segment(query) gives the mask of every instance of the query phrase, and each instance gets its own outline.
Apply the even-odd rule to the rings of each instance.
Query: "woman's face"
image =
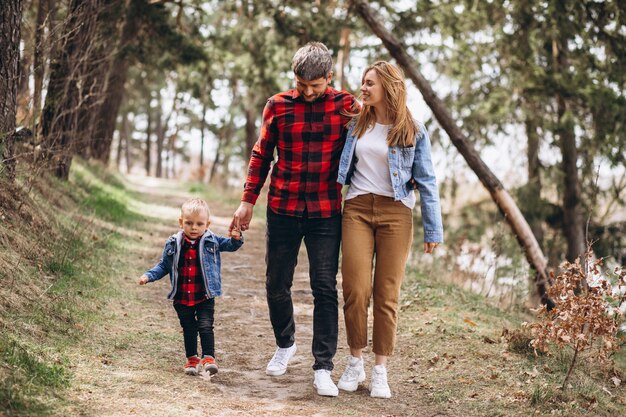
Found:
[[[382,85],[376,71],[372,69],[367,72],[363,78],[363,83],[361,87],[361,90],[363,102],[364,105],[376,107],[381,106],[384,102],[384,93]]]

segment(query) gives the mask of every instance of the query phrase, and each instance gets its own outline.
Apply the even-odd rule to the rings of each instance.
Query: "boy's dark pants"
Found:
[[[202,356],[210,356],[215,357],[214,346],[214,333],[213,329],[214,319],[214,311],[215,299],[211,298],[193,306],[188,306],[181,304],[173,304],[178,315],[180,323],[183,329],[184,341],[186,357],[197,356],[197,344],[198,334],[200,335],[200,339],[202,350]]]
[[[338,259],[341,237],[341,215],[328,218],[301,218],[276,214],[268,208],[267,213],[266,258],[266,288],[270,317],[277,345],[282,348],[293,346],[295,338],[295,328],[291,290],[294,271],[300,246],[303,239],[307,250],[309,265],[310,284],[314,298],[312,351],[315,361],[313,369],[333,369],[333,358],[336,352],[338,332],[338,304],[336,282],[336,276],[338,269]]]

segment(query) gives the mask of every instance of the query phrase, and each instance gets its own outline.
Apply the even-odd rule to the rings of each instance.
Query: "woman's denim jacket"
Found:
[[[200,239],[198,251],[201,256],[201,269],[205,285],[207,291],[206,295],[210,298],[221,295],[221,264],[220,251],[237,251],[243,244],[243,237],[239,240],[217,236],[208,230]],[[183,231],[181,230],[177,234],[170,236],[166,242],[162,256],[158,264],[145,273],[150,282],[157,281],[169,273],[171,284],[171,290],[167,298],[173,300],[177,289],[178,271],[178,267]]]
[[[390,174],[394,193],[394,200],[398,201],[409,195],[416,187],[419,192],[425,242],[443,243],[443,230],[438,190],[431,157],[430,140],[427,132],[423,125],[419,124],[419,131],[416,136],[415,145],[406,148],[394,146],[389,148],[388,158]],[[350,179],[354,171],[356,161],[355,150],[357,139],[353,134],[355,123],[350,124],[345,145],[341,156],[338,177],[338,182],[344,185],[350,184]]]

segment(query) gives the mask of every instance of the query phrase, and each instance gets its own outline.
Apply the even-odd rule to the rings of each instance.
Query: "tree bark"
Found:
[[[41,121],[44,144],[44,155],[57,177],[64,179],[68,178],[73,156],[77,149],[76,142],[77,124],[80,96],[78,84],[83,77],[88,51],[95,32],[95,24],[100,0],[92,0],[86,1],[72,0],[68,16],[63,29],[62,45],[56,49],[57,54],[52,61],[47,95]]]
[[[121,170],[121,165],[122,155],[124,152],[124,148],[128,148],[128,114],[123,115],[121,125],[119,131],[119,138],[116,156],[116,166],[119,172]]]
[[[566,260],[573,262],[586,251],[583,217],[581,211],[581,195],[577,164],[578,155],[574,130],[573,126],[566,116],[568,105],[562,93],[557,92],[556,100],[557,104],[557,128],[556,132],[559,139],[559,145],[562,156],[562,171],[564,184],[563,193],[563,230],[567,243]],[[566,40],[562,39],[554,42],[555,66],[556,72],[563,78],[567,77],[567,63]]]
[[[206,120],[206,116],[207,104],[203,103],[202,115],[201,124],[200,131],[201,129],[201,141],[200,158],[199,162],[200,168],[204,168],[204,152],[205,140]]]
[[[345,75],[346,69],[347,64],[349,61],[350,46],[349,39],[351,32],[351,28],[342,28],[340,37],[340,41],[338,54],[337,61],[337,80],[339,81],[340,89],[345,90],[348,88]]]
[[[456,124],[443,102],[435,93],[430,85],[419,71],[415,62],[408,54],[398,39],[390,32],[384,26],[374,15],[366,0],[351,0],[357,12],[368,25],[373,32],[380,38],[390,53],[411,79],[423,95],[425,101],[430,108],[442,127],[448,134],[452,142],[485,187],[510,226],[529,263],[536,270],[535,283],[543,302],[549,305],[553,305],[546,292],[547,278],[547,262],[538,243],[529,226],[518,207],[498,179],[482,160],[472,144]]]
[[[37,121],[41,112],[43,80],[45,73],[45,64],[46,60],[44,55],[45,47],[45,30],[46,18],[48,14],[48,0],[39,0],[38,4],[36,25],[35,32],[35,39],[33,63],[34,85],[32,110],[33,116],[33,121]],[[34,142],[38,142],[37,136]],[[38,131],[33,128],[34,133]]]
[[[17,105],[17,95],[19,76],[19,60],[20,26],[22,17],[23,5],[22,0],[11,0],[0,3],[0,153],[7,179],[13,180],[15,176],[15,163],[13,151],[13,137],[15,129]]]
[[[246,101],[246,107],[245,112],[246,116],[245,133],[246,133],[245,140],[245,159],[243,160],[249,161],[251,157],[252,150],[256,141],[258,137],[256,125],[256,117],[258,110],[256,104],[256,100],[248,98]]]
[[[151,164],[151,157],[152,149],[151,144],[152,126],[152,110],[150,105],[151,99],[150,95],[148,92],[147,103],[147,116],[146,139],[145,165],[146,176],[150,176]]]
[[[17,99],[17,104],[16,123],[20,125],[29,125],[32,115],[30,107],[30,103],[31,99],[29,87],[29,80],[33,57],[33,50],[30,46],[34,43],[32,30],[29,25],[23,25],[20,35],[21,42],[24,46],[19,61],[19,77]]]
[[[94,137],[91,143],[91,155],[105,163],[109,160],[111,144],[115,127],[115,123],[122,101],[124,93],[124,88],[127,77],[131,59],[130,46],[137,36],[139,29],[139,20],[142,6],[146,6],[144,0],[131,0],[129,2],[122,34],[113,60],[109,68],[107,79],[108,80],[104,96],[104,100],[99,111],[99,116],[94,133]]]
[[[126,173],[130,174],[131,168],[131,161],[132,139],[132,134],[134,131],[133,127],[132,129],[133,124],[134,123],[130,123],[131,128],[128,132],[128,125],[127,123],[127,128],[125,144],[125,149],[126,169]]]
[[[166,127],[163,126],[162,115],[162,101],[159,97],[156,113],[156,134],[157,138],[156,145],[156,169],[155,176],[158,178],[162,178],[163,148]]]

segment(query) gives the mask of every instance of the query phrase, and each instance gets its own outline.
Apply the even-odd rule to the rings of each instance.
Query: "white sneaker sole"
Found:
[[[340,379],[340,380],[337,385],[338,389],[349,392],[353,392],[357,390],[360,383],[364,382],[366,378],[366,376],[364,372],[363,374],[361,374],[356,382],[346,382]]]
[[[190,367],[188,368],[184,368],[184,370],[185,374],[195,376],[197,376],[199,372],[198,371],[198,367]]]
[[[373,390],[370,392],[370,396],[374,398],[379,398],[386,399],[391,398],[391,392],[387,390]]]
[[[280,376],[285,374],[287,370],[287,368],[284,369],[276,370],[274,370],[266,369],[266,375],[271,376]]]
[[[334,389],[330,388],[322,389],[318,388],[314,383],[314,386],[317,390],[317,394],[321,396],[335,397],[338,396],[338,389],[336,388]]]
[[[287,366],[283,369],[277,369],[273,370],[268,367],[266,367],[266,375],[271,376],[280,376],[285,374],[287,370],[288,366],[289,363],[294,356],[297,351],[297,347],[296,347],[293,352],[291,356],[288,358],[287,362]],[[292,346],[295,346],[295,342],[294,345]]]

